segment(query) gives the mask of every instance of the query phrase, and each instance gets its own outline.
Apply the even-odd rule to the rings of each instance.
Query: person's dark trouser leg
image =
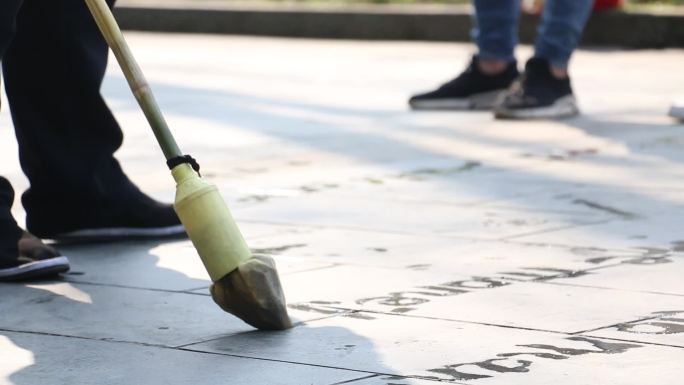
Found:
[[[0,177],[0,268],[3,264],[3,257],[14,257],[18,254],[17,245],[21,233],[11,213],[11,209],[14,198],[14,192],[10,183],[4,178]],[[15,17],[21,4],[21,0],[2,0],[0,3],[0,60],[2,60],[3,55],[10,44],[14,34],[15,24]]]
[[[107,64],[108,49],[83,0],[25,0],[17,17],[16,35],[5,55],[3,66],[8,97],[20,150],[20,161],[32,187],[23,195],[28,229],[40,235],[52,232],[50,226],[59,223],[60,230],[83,224],[79,211],[95,211],[109,202],[106,198],[131,185],[112,155],[122,144],[123,134],[99,92]],[[112,6],[114,0],[107,0]]]
[[[3,0],[0,3],[0,60],[2,60],[4,54],[11,42],[15,31],[15,18],[23,0]]]
[[[14,260],[18,254],[18,242],[23,232],[18,228],[17,224],[11,214],[11,208],[14,197],[14,192],[9,182],[4,178],[0,177],[0,268],[4,267],[3,261]]]

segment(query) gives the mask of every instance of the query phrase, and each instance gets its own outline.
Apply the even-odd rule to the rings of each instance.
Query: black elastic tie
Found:
[[[167,166],[172,170],[179,165],[184,164],[189,164],[201,177],[200,170],[200,166],[196,160],[192,156],[188,155],[183,155],[185,156],[180,156],[168,159],[167,162]]]

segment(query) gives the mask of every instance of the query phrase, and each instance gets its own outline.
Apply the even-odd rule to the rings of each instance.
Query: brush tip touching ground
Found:
[[[270,257],[262,256],[255,256],[242,264],[235,270],[213,284],[210,290],[213,299],[222,309],[236,316],[255,328],[262,330],[283,330],[293,327],[287,311],[286,303],[274,261]]]

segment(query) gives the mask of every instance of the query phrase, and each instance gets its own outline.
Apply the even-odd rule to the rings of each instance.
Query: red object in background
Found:
[[[624,5],[624,0],[595,0],[594,5],[594,11],[603,11],[612,10],[620,8]],[[544,5],[544,0],[522,0],[521,5],[523,11],[531,14],[538,15],[542,12]]]
[[[603,10],[607,10],[619,8],[623,5],[623,0],[595,0],[594,9],[598,11]]]

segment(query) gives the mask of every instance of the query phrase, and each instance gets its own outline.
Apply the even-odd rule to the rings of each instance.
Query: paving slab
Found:
[[[64,335],[96,339],[127,341],[145,344],[154,344],[168,346],[178,346],[218,337],[226,334],[250,332],[254,329],[233,316],[224,312],[207,296],[190,294],[60,282],[20,285],[0,284],[3,299],[0,303],[0,312],[4,315],[0,321],[0,329]],[[295,321],[319,318],[320,316],[295,310],[291,312]]]
[[[681,232],[677,226],[676,217],[668,215],[664,215],[656,217],[649,217],[636,220],[615,220],[582,227],[562,229],[557,231],[528,235],[514,238],[516,241],[552,244],[558,244],[581,247],[618,248],[670,248],[682,240]]]
[[[362,373],[334,369],[200,353],[132,344],[116,343],[103,341],[0,331],[0,383],[17,385],[50,384],[58,385],[85,384],[98,384],[107,385],[155,383],[174,384],[200,383],[204,385],[235,384],[258,384],[301,385],[304,378],[307,384],[328,385],[368,376]]]
[[[657,381],[671,381],[681,375],[683,369],[668,354],[679,356],[684,353],[681,349],[557,334],[435,320],[415,319],[399,316],[380,316],[379,322],[345,317],[317,321],[285,333],[260,335],[256,338],[249,338],[245,335],[232,336],[188,347],[193,350],[230,354],[237,352],[259,358],[292,360],[311,364],[339,366],[390,375],[399,375],[467,383],[547,384],[551,381],[563,384],[591,383],[592,377],[598,376],[604,384],[640,384],[639,373],[648,372],[657,377]],[[403,384],[381,378],[363,380],[370,384]]]
[[[585,210],[593,210],[612,215],[612,219],[630,221],[636,221],[640,219],[655,218],[665,216],[673,210],[682,210],[684,202],[681,197],[681,191],[674,189],[646,189],[637,193],[626,191],[618,192],[583,184],[570,186],[566,184],[559,184],[558,186],[546,185],[544,194],[534,194],[535,202],[534,206],[530,207],[529,196],[516,196],[500,200],[494,200],[484,203],[482,208],[495,207],[522,208],[538,210],[574,211]]]
[[[451,272],[462,275],[490,276],[505,277],[512,280],[529,280],[561,274],[564,269],[568,273],[627,262],[644,264],[653,259],[670,253],[669,249],[644,248],[608,249],[593,247],[582,247],[560,246],[551,244],[491,241],[478,241],[458,237],[446,236],[399,234],[328,228],[300,228],[297,232],[279,234],[252,240],[252,247],[276,258],[288,258],[340,265],[369,266],[442,272]],[[537,276],[533,271],[525,273],[525,270],[538,270]],[[547,273],[543,273],[544,267],[549,269]]]
[[[69,246],[60,248],[63,253],[68,256],[72,265],[72,270],[66,276],[66,281],[147,289],[174,291],[188,291],[209,286],[211,282],[205,268],[192,243],[188,240],[165,242],[136,242],[120,244]],[[277,260],[278,273],[282,275],[326,267],[332,264],[324,261],[306,260],[282,257]],[[254,252],[260,253],[264,250],[255,249]]]
[[[684,296],[668,296],[648,293],[577,286],[557,285],[540,282],[520,282],[497,277],[442,275],[432,272],[353,267],[336,267],[315,272],[299,274],[283,280],[283,284],[288,294],[291,308],[325,314],[325,308],[353,309],[425,317],[486,323],[515,327],[572,333],[604,327],[657,311],[682,308],[684,304]],[[558,272],[527,270],[531,273],[562,274]],[[318,289],[314,292],[310,291],[311,286]],[[547,280],[553,282],[553,275]]]
[[[598,269],[589,274],[570,280],[561,277],[555,280],[554,283],[615,289],[634,292],[644,292],[664,294],[679,296],[684,296],[684,288],[682,288],[681,279],[684,275],[684,255],[680,252],[672,253],[668,251],[663,253],[656,257],[640,259],[628,260],[618,265],[603,269]]]
[[[645,315],[640,319],[628,322],[624,322],[610,327],[586,333],[588,335],[613,339],[634,341],[680,347],[684,347],[684,310],[672,310],[668,311],[660,311]]]
[[[451,297],[442,297],[421,305],[412,315],[446,318],[445,314],[452,314],[448,318],[477,322],[571,333],[578,333],[583,331],[615,324],[625,320],[630,320],[663,309],[680,309],[684,304],[681,297],[579,287],[564,286],[536,283],[519,283],[489,290],[481,290],[471,294]]]
[[[235,215],[238,220],[258,221],[327,227],[348,228],[362,230],[400,232],[419,234],[442,234],[473,238],[496,239],[596,223],[609,219],[603,214],[542,213],[511,209],[493,209],[485,211],[475,207],[433,205],[426,203],[413,203],[375,202],[367,206],[363,200],[348,200],[344,203],[331,207],[328,200],[323,197],[313,197],[303,202],[268,202],[261,205],[235,210]]]

